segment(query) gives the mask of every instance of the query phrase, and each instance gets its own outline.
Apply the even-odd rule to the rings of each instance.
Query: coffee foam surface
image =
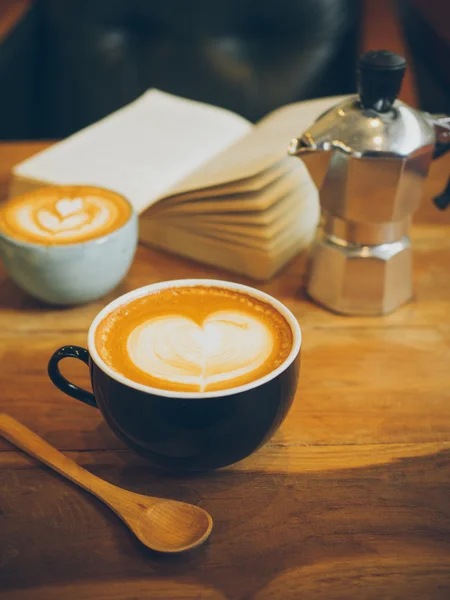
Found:
[[[23,241],[49,245],[81,242],[106,235],[117,229],[127,221],[131,213],[131,208],[119,194],[90,186],[60,186],[43,188],[8,201],[2,208],[0,215],[0,229],[10,236]]]
[[[246,313],[234,311],[222,311],[211,314],[201,325],[181,315],[156,317],[133,330],[128,338],[127,348],[130,358],[139,369],[162,380],[187,385],[193,384],[203,392],[208,384],[219,383],[247,375],[263,364],[271,354],[273,346],[272,334],[266,325]]]
[[[151,386],[169,390],[204,391],[231,388],[254,380],[274,370],[288,355],[292,346],[292,335],[289,325],[276,309],[245,294],[217,288],[192,287],[179,289],[165,290],[131,302],[113,312],[99,325],[96,336],[97,349],[107,364],[130,379]]]

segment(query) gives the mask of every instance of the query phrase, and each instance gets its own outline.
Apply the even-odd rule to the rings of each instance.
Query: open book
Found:
[[[128,105],[14,167],[9,192],[11,197],[47,184],[87,184],[113,189],[128,198],[140,215],[140,241],[185,256],[261,280],[267,280],[294,255],[308,246],[315,234],[320,212],[317,190],[302,161],[286,154],[291,138],[301,134],[318,115],[338,101],[336,97],[291,104],[274,111],[255,125],[227,110],[185,99],[152,89]]]

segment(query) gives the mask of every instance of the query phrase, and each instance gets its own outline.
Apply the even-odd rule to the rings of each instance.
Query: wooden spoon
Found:
[[[100,499],[118,515],[144,545],[158,552],[175,553],[186,551],[203,543],[210,535],[212,528],[212,518],[205,510],[193,505],[177,501],[147,496],[124,490],[103,480],[81,467],[61,453],[33,432],[13,418],[5,414],[0,414],[0,434],[10,442]]]

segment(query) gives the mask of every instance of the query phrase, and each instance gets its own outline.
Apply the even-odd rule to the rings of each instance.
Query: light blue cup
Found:
[[[138,239],[138,217],[133,208],[127,222],[117,229],[105,236],[73,244],[48,246],[41,244],[19,241],[0,231],[0,253],[5,269],[13,281],[26,292],[44,302],[57,305],[73,305],[86,303],[100,298],[108,293],[120,283],[127,273],[135,255]]]

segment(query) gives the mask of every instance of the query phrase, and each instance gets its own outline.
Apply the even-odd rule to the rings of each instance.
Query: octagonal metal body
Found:
[[[405,236],[397,242],[372,246],[357,246],[340,244],[326,238],[317,243],[314,249],[307,287],[308,295],[318,303],[337,313],[353,315],[381,315],[390,313],[410,299],[412,295],[412,259],[410,239]]]

